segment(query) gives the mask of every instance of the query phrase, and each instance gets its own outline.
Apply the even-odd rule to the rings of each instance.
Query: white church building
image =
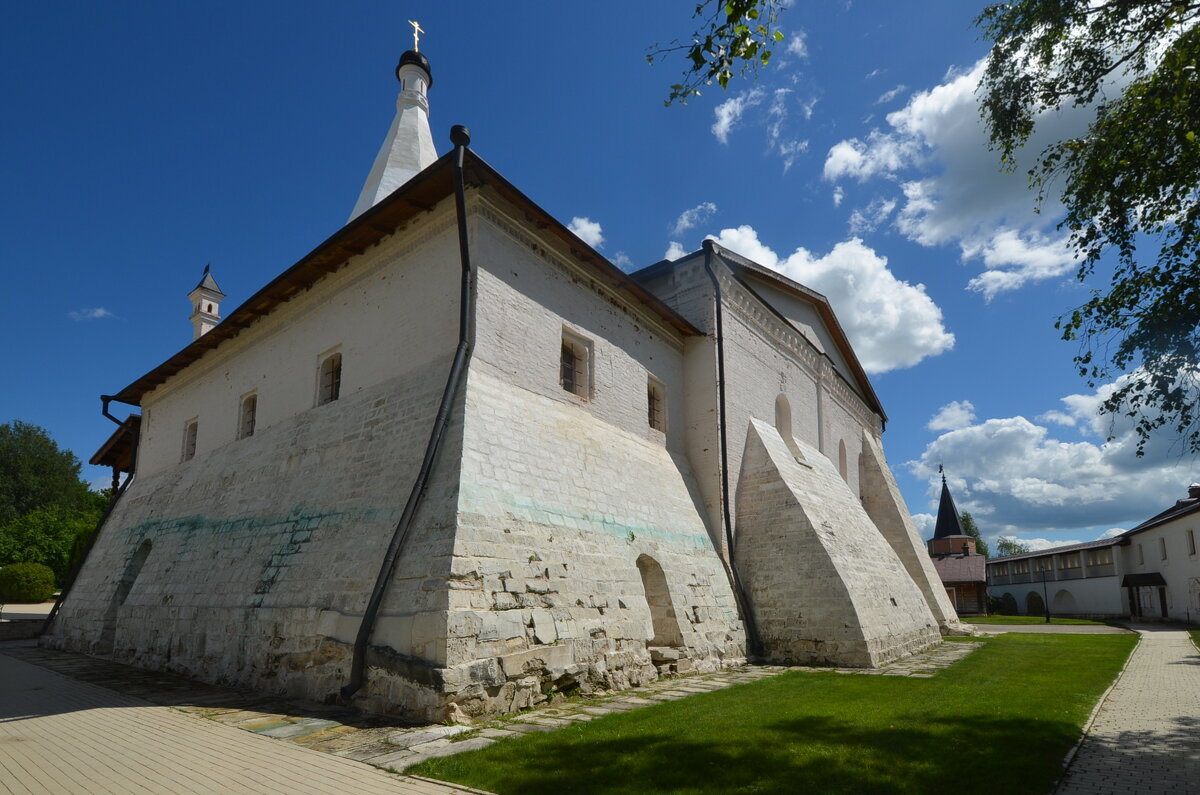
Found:
[[[629,687],[665,674],[711,670],[752,660],[871,667],[922,650],[961,628],[885,461],[881,439],[886,416],[826,298],[715,244],[629,275],[619,270],[484,162],[455,127],[452,152],[437,158],[427,122],[432,71],[424,54],[409,50],[400,58],[398,112],[349,222],[227,315],[215,274],[207,272],[191,294],[194,341],[104,402],[140,407],[92,459],[130,474],[42,642],[147,667],[321,700],[342,696],[366,708],[438,720],[513,711],[560,693]]]

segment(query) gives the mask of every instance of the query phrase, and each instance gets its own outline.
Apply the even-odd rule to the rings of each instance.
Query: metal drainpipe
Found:
[[[465,153],[470,141],[469,131],[462,124],[451,127],[450,138],[456,148],[453,171],[461,266],[459,338],[455,356],[419,472],[383,560],[355,641],[349,682],[339,690],[342,698],[348,700],[361,688],[365,680],[365,654],[383,598],[408,535],[415,515],[427,489],[428,482],[450,415],[452,402],[458,391],[462,376],[473,346],[472,283],[473,272],[470,264],[463,169]]]
[[[728,551],[728,560],[724,562],[747,635],[750,657],[762,657],[761,641],[751,607],[745,593],[736,567],[735,548],[729,504],[729,481],[728,470],[725,379],[722,314],[722,295],[719,281],[712,267],[712,260],[715,255],[712,239],[706,239],[703,244],[705,254],[704,266],[714,288],[715,339],[717,355],[717,370],[719,450],[721,482],[722,520]]]
[[[100,533],[121,497],[127,489],[133,479],[136,467],[140,436],[140,429],[138,434],[134,435],[131,451],[130,472],[119,488],[115,489],[105,510],[100,518],[79,559],[69,575],[54,604],[38,632],[39,636],[45,634],[49,629],[90,554]],[[114,397],[102,394],[102,415],[121,426],[125,424],[109,412],[109,406]]]

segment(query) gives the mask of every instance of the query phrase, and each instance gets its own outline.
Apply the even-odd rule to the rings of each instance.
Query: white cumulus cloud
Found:
[[[719,104],[714,111],[716,119],[711,129],[716,138],[723,144],[727,144],[729,134],[735,125],[739,122],[746,110],[760,104],[765,96],[765,91],[761,88],[755,88],[748,92],[744,92]]]
[[[889,218],[895,209],[897,204],[896,200],[877,197],[866,207],[853,210],[849,222],[849,227],[852,235],[859,235],[872,232]]]
[[[990,418],[947,429],[926,447],[919,459],[907,463],[914,476],[928,479],[931,506],[941,486],[937,467],[943,463],[957,503],[991,530],[1025,535],[1041,531],[1096,527],[1133,526],[1175,503],[1200,469],[1200,464],[1179,457],[1168,432],[1151,439],[1142,458],[1135,456],[1136,439],[1131,418],[1102,416],[1096,411],[1105,397],[1132,376],[1124,376],[1114,384],[1104,385],[1091,394],[1069,395],[1061,400],[1063,408],[1045,412],[1040,422],[1050,415],[1059,427],[1068,418],[1097,438],[1071,441],[1060,438],[1046,426],[1021,416]]]
[[[104,307],[98,307],[94,308],[87,308],[75,311],[68,312],[68,317],[77,322],[102,319],[114,317],[113,313]]]
[[[953,347],[955,336],[943,327],[941,310],[926,293],[923,285],[913,285],[897,279],[887,266],[887,260],[856,238],[839,243],[827,254],[819,257],[802,247],[783,259],[758,239],[757,232],[749,225],[724,229],[712,238],[722,245],[821,293],[828,298],[864,369],[871,374],[912,367],[924,358],[942,353]]]
[[[702,203],[681,213],[677,219],[672,231],[673,235],[680,236],[685,232],[706,221],[718,210],[714,202],[702,202]]]
[[[974,405],[969,401],[954,401],[941,407],[926,425],[927,430],[940,431],[955,430],[967,427],[975,420]]]
[[[1037,214],[1035,196],[1028,188],[1026,175],[1031,159],[1049,143],[1085,130],[1090,110],[1075,107],[1039,117],[1038,129],[1011,172],[1001,171],[997,154],[988,149],[986,132],[980,117],[976,91],[986,62],[982,60],[966,71],[951,71],[941,85],[914,93],[903,108],[886,115],[886,126],[837,142],[827,151],[823,174],[828,181],[880,179],[897,186],[903,203],[894,224],[908,238],[924,246],[959,245],[963,262],[978,263],[980,271],[967,286],[987,298],[1032,282],[1061,277],[1076,266],[1064,238],[1052,229],[1063,208],[1050,196]],[[894,99],[888,91],[879,101]]]
[[[664,255],[664,259],[671,260],[676,260],[684,256],[689,252],[683,247],[681,243],[675,241],[671,241]]]
[[[579,217],[577,216],[572,218],[568,226],[570,230],[586,243],[594,248],[600,248],[604,241],[601,224],[593,221],[586,217]]]
[[[875,104],[885,104],[890,102],[909,88],[905,84],[901,84],[888,91],[880,95]]]

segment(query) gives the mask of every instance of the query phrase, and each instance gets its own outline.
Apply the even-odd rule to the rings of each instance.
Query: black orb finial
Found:
[[[450,131],[450,138],[452,143],[456,146],[468,147],[471,141],[471,137],[468,128],[462,125],[453,125]]]

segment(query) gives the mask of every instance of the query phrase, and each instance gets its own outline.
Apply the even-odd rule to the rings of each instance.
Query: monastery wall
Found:
[[[573,272],[568,261],[538,247],[509,219],[490,214],[473,225],[478,267],[477,339],[468,382],[458,537],[455,544],[448,639],[449,673],[462,688],[446,695],[466,716],[517,709],[544,699],[549,692],[629,687],[656,677],[660,670],[708,670],[744,660],[744,638],[727,577],[710,539],[684,452],[683,363],[678,333],[658,328]],[[567,392],[560,386],[558,367],[564,328],[589,340],[593,353],[593,385],[587,400]],[[647,426],[647,373],[657,376],[667,388],[667,433]]]
[[[87,652],[108,652],[132,664],[317,699],[327,698],[347,682],[351,643],[383,557],[417,472],[456,344],[458,260],[452,213],[423,215],[403,239],[390,238],[229,342],[146,399],[150,426],[138,474],[105,526],[47,641],[51,645]],[[372,640],[387,651],[367,659],[381,675],[365,696],[432,714],[438,707],[439,667],[446,664],[446,582],[450,572],[461,443],[461,400]],[[317,354],[335,349],[344,354],[340,399],[314,407]],[[236,440],[235,426],[241,394],[258,388],[258,421],[253,436]],[[179,463],[183,422],[200,417],[196,458]]]

